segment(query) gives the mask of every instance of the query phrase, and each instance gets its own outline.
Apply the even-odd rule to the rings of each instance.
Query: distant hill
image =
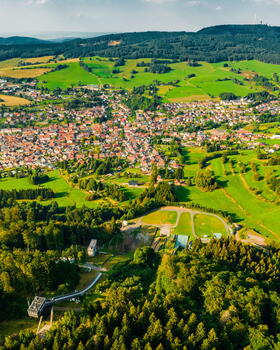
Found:
[[[12,36],[13,37],[4,38],[0,38],[0,45],[28,45],[45,44],[49,44],[49,41],[42,40],[30,37]]]
[[[15,57],[34,57],[38,56],[63,54],[66,58],[92,56],[97,55],[111,57],[138,58],[148,57],[155,58],[167,58],[178,59],[183,61],[188,60],[215,62],[230,60],[248,60],[255,59],[266,62],[280,64],[280,27],[272,27],[264,25],[222,25],[202,29],[196,33],[188,32],[144,32],[113,34],[105,35],[88,39],[76,39],[61,43],[33,42],[28,42],[24,45],[13,44],[4,46],[0,41],[0,60]]]

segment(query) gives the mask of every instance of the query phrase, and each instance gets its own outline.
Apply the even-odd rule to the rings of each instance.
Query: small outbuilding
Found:
[[[92,256],[91,257],[95,256],[97,249],[97,241],[96,239],[92,239],[90,242],[89,247],[88,245],[87,252],[88,256]]]

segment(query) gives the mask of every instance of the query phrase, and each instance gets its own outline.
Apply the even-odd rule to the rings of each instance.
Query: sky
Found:
[[[195,31],[205,27],[220,24],[253,24],[262,22],[271,25],[279,25],[280,0],[0,0],[0,37],[9,34],[16,34],[20,35],[31,33],[39,36],[48,33],[61,33],[69,36],[78,32],[125,32],[154,30],[183,31]]]

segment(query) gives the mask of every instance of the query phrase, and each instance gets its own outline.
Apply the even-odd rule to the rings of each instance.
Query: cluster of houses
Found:
[[[32,109],[23,108],[19,110],[4,112],[0,132],[0,167],[9,168],[21,166],[40,167],[52,167],[56,162],[68,159],[80,159],[86,155],[102,159],[111,156],[122,157],[128,160],[131,165],[141,168],[144,172],[150,170],[153,162],[162,168],[165,164],[165,160],[155,142],[156,137],[167,143],[175,139],[180,140],[185,146],[200,146],[203,142],[226,141],[231,140],[237,143],[247,142],[249,147],[256,147],[259,139],[268,136],[251,132],[245,128],[227,131],[225,126],[229,126],[252,123],[257,120],[257,112],[268,112],[275,114],[280,112],[280,105],[279,101],[264,103],[256,107],[250,107],[246,101],[220,102],[212,102],[169,103],[165,105],[166,112],[139,111],[133,119],[130,109],[122,103],[122,96],[117,92],[103,91],[100,97],[104,101],[104,105],[92,107],[80,107],[70,109],[61,104],[50,103],[44,104]],[[0,80],[0,91],[9,91],[15,93],[23,92],[30,97],[43,100],[51,98],[49,94],[35,89],[34,83],[10,84]],[[104,106],[109,103],[112,117],[107,118],[107,110]],[[205,128],[205,125],[214,125],[216,124],[224,126],[224,128]],[[81,91],[71,89],[69,95],[81,94]],[[174,160],[171,167],[175,168],[178,166]],[[225,142],[222,147],[226,148]]]

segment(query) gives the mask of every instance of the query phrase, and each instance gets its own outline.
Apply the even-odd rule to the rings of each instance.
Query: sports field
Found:
[[[181,213],[177,227],[174,230],[174,234],[191,236],[192,234],[192,226],[190,213],[186,212],[185,213]]]
[[[227,234],[227,231],[225,227],[223,222],[219,219],[217,217],[203,214],[196,214],[194,218],[194,222],[196,235],[200,237],[207,236],[212,236],[216,233]]]
[[[227,222],[220,216],[210,213],[204,213],[196,210],[179,207],[164,207],[140,218],[137,221],[138,226],[147,225],[155,226],[160,228],[162,233],[163,232],[179,235],[188,236],[192,239],[199,237],[203,239],[205,235],[208,238],[212,238],[214,233],[220,233],[224,236],[229,234],[229,230]]]
[[[174,211],[156,211],[143,217],[142,221],[144,224],[153,225],[167,225],[165,224],[173,225],[176,223],[177,215],[178,214]]]

